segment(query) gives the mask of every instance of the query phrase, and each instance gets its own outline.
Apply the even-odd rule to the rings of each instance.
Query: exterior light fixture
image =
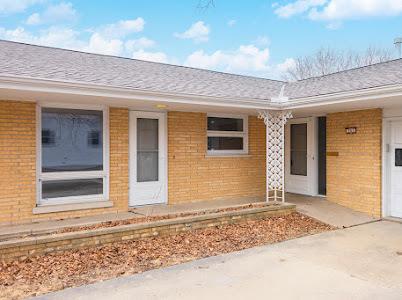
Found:
[[[166,109],[167,107],[167,105],[163,104],[158,104],[157,103],[156,108],[161,109]]]

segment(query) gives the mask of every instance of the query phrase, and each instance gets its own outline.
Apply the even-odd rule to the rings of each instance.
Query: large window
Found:
[[[247,117],[222,116],[216,115],[208,115],[207,122],[207,140],[208,154],[247,154],[248,150],[248,126]]]
[[[107,187],[108,175],[105,157],[107,157],[105,144],[106,130],[105,121],[107,114],[107,110],[45,107],[40,107],[40,135],[39,160],[40,168],[38,192],[40,204],[55,204],[104,200],[107,200]]]

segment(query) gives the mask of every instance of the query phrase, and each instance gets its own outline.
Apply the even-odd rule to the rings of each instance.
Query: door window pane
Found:
[[[291,150],[290,148],[291,160],[291,167],[290,174],[295,175],[307,176],[307,123],[302,124],[291,124],[291,140],[290,144]]]
[[[243,148],[243,138],[241,137],[208,137],[208,150],[242,150]]]
[[[42,172],[84,171],[99,170],[103,170],[103,111],[69,109],[49,108],[43,108],[41,121],[42,123]]]
[[[88,179],[66,180],[58,180],[46,181],[42,183],[42,199],[47,199],[63,197],[79,196],[96,195],[101,195],[103,192],[103,178],[96,178],[94,179]]]
[[[158,181],[159,158],[158,127],[159,119],[152,119],[138,118],[137,121],[137,182],[141,182]]]
[[[228,118],[212,117],[208,117],[208,130],[213,131],[243,131],[243,119]]]

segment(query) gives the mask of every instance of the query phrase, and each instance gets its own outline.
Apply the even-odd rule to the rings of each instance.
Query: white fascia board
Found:
[[[176,93],[168,93],[149,91],[129,88],[113,87],[105,85],[91,84],[84,84],[79,82],[59,81],[44,79],[20,77],[16,76],[0,75],[0,89],[7,89],[34,92],[69,94],[110,98],[114,98],[149,101],[203,105],[222,106],[244,108],[266,109],[269,108],[269,100],[262,100],[256,99],[216,97]]]
[[[274,102],[268,100],[252,99],[229,97],[231,98],[195,95],[179,93],[167,93],[128,88],[114,87],[105,85],[91,84],[69,81],[59,81],[39,78],[35,78],[6,75],[0,75],[0,89],[6,89],[37,92],[68,94],[101,97],[163,102],[170,103],[174,103],[217,106],[224,107],[231,107],[262,110],[274,110],[295,109],[312,107],[332,104],[375,99],[387,97],[402,96],[402,84],[391,85],[339,93],[314,96],[302,98],[289,99],[288,101]]]
[[[314,96],[302,98],[298,98],[290,100],[286,104],[282,105],[282,109],[292,109],[303,108],[334,104],[377,99],[389,97],[402,96],[402,84],[398,84],[392,85],[378,87],[339,93]]]

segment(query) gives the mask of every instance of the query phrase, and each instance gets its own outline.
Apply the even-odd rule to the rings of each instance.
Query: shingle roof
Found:
[[[55,48],[45,47],[0,40],[0,74],[66,81],[70,81],[153,91],[217,97],[231,97],[264,100],[268,100],[273,96],[278,95],[283,82],[253,77],[230,74],[205,70],[118,57],[80,52]]]
[[[309,97],[328,94],[358,90],[396,84],[402,84],[402,59],[398,59],[385,62],[343,71],[323,76],[311,78],[290,83],[286,85],[285,91],[285,95],[291,99],[296,98]]]
[[[0,40],[0,75],[6,75],[103,85],[105,86],[144,90],[165,93],[175,93],[187,95],[209,96],[220,98],[243,98],[249,100],[268,100],[279,95],[281,89],[285,84],[284,96],[294,99],[363,89],[396,84],[402,84],[402,59],[381,63],[331,74],[288,83],[280,81],[265,79],[173,65],[157,63],[112,56],[95,54]]]

